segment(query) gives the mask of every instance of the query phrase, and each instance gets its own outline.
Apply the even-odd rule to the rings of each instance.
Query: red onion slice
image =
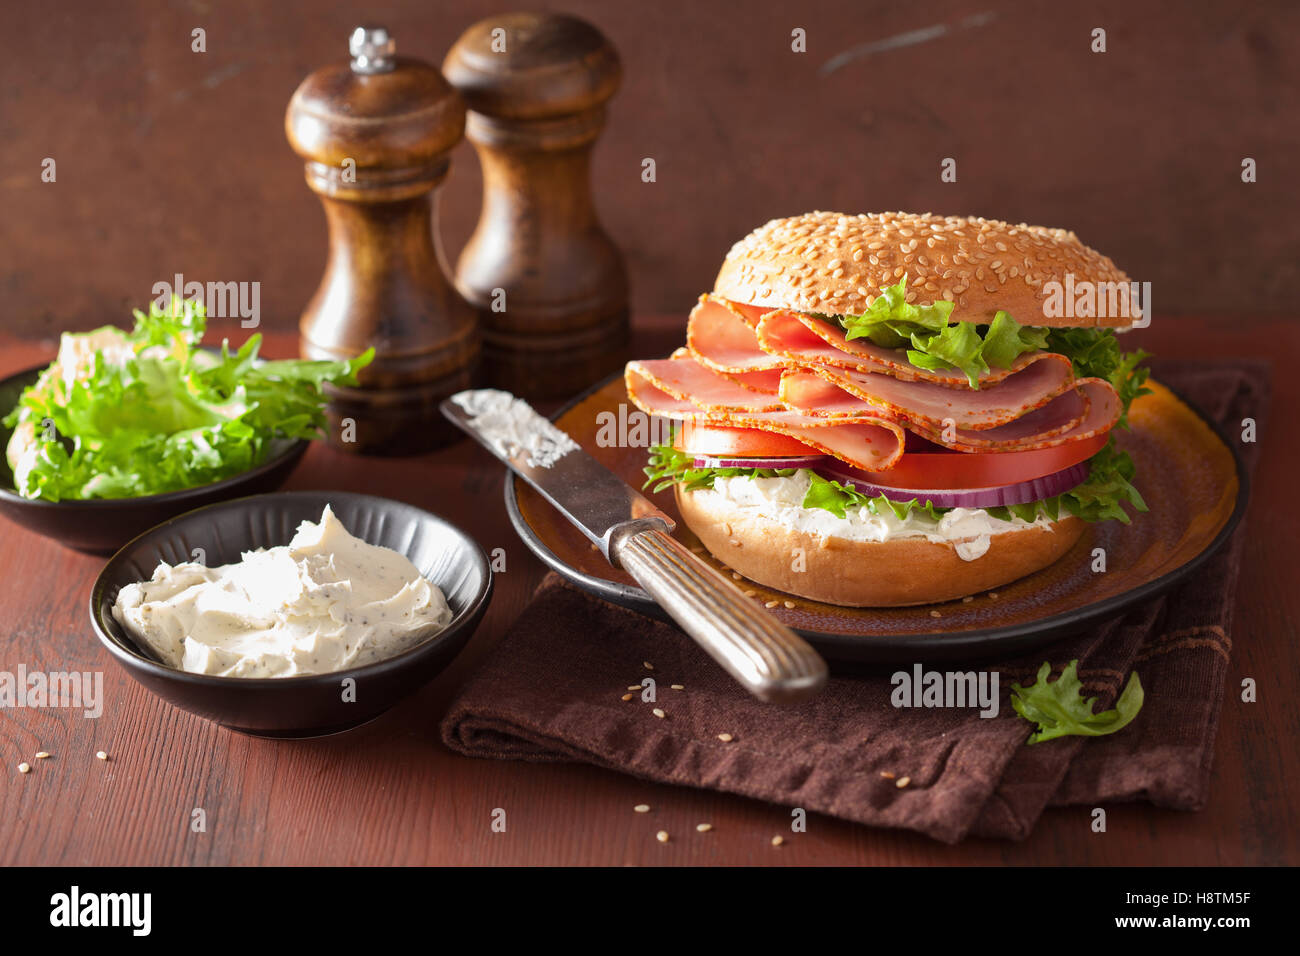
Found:
[[[827,460],[827,455],[807,455],[805,456],[761,458],[751,457],[695,456],[694,463],[696,468],[757,468],[770,469],[809,468],[817,467]]]
[[[859,475],[853,475],[837,467],[838,462],[829,461],[817,469],[818,473],[872,497],[883,495],[894,501],[905,502],[915,499],[923,502],[929,500],[935,508],[963,507],[972,509],[1024,504],[1056,496],[1076,487],[1086,479],[1089,471],[1087,462],[1082,462],[1052,474],[1019,483],[976,489],[939,489],[929,490],[892,488],[867,482]]]

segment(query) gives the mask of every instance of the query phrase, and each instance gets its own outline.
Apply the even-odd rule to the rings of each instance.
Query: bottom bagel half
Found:
[[[715,494],[683,490],[679,484],[674,491],[682,518],[708,551],[725,565],[754,582],[801,597],[837,605],[860,607],[891,607],[946,602],[1004,585],[1041,569],[1060,559],[1082,535],[1085,522],[1068,516],[1045,526],[1035,525],[990,535],[988,550],[975,560],[962,560],[953,542],[935,542],[916,535],[879,542],[823,535],[795,528]]]

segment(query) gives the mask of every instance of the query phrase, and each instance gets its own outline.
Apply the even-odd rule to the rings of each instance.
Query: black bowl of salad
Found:
[[[217,501],[273,490],[282,486],[314,437],[325,435],[323,384],[354,384],[356,371],[370,361],[369,353],[345,363],[298,360],[270,361],[259,358],[260,335],[253,335],[235,351],[224,341],[218,350],[200,347],[207,322],[201,302],[174,300],[166,311],[153,304],[147,314],[137,310],[131,332],[109,326],[87,333],[64,333],[56,360],[48,366],[27,369],[0,380],[0,513],[18,524],[79,551],[109,554],[142,532],[174,516]]]

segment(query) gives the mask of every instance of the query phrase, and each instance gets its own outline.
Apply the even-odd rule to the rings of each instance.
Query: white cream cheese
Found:
[[[453,616],[441,591],[422,576],[408,558],[390,549],[372,545],[351,535],[327,505],[318,524],[304,520],[289,545],[244,552],[240,562],[212,568],[197,563],[159,564],[150,580],[122,588],[113,607],[114,618],[169,665],[192,673],[251,678],[282,677],[327,673],[380,661],[401,653],[445,627]]]
[[[712,490],[698,491],[694,494],[717,496],[741,508],[790,528],[824,537],[835,537],[858,541],[883,542],[903,538],[921,538],[938,543],[952,543],[958,556],[965,561],[974,561],[987,553],[992,535],[1034,527],[1050,527],[1050,520],[1042,515],[1033,523],[1014,517],[1009,521],[996,518],[983,509],[954,508],[944,513],[937,522],[921,512],[911,511],[903,520],[887,509],[884,515],[874,515],[863,506],[846,508],[846,517],[840,518],[823,509],[802,507],[802,502],[810,484],[808,473],[802,470],[791,477],[753,478],[742,476],[716,478]]]

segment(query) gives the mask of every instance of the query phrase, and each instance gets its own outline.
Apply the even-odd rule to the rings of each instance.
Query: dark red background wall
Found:
[[[593,184],[604,221],[627,254],[639,311],[686,311],[734,240],[770,217],[819,208],[858,212],[894,209],[971,214],[1069,227],[1152,287],[1156,312],[1295,313],[1297,229],[1296,158],[1300,148],[1300,5],[1292,3],[976,2],[590,2],[537,5],[584,15],[607,33],[623,53],[626,77],[596,155]],[[283,137],[283,110],[295,86],[313,68],[344,57],[348,30],[362,20],[388,24],[402,52],[438,62],[462,28],[507,6],[492,2],[125,2],[6,4],[0,79],[0,321],[7,328],[35,336],[127,318],[129,305],[147,301],[152,284],[181,271],[189,280],[260,281],[264,323],[291,324],[321,275],[325,248],[323,215]],[[442,232],[454,257],[477,217],[479,176],[472,150],[462,145],[442,197]],[[942,158],[957,159],[958,182],[940,182]],[[1090,52],[1092,28],[1106,29],[1108,53]],[[1258,183],[1241,182],[1242,158],[1258,161]],[[191,53],[190,30],[207,30],[207,53]],[[44,157],[57,159],[57,183],[39,180]],[[791,52],[791,30],[807,30],[807,53]],[[644,157],[656,159],[658,182],[639,179]]]

